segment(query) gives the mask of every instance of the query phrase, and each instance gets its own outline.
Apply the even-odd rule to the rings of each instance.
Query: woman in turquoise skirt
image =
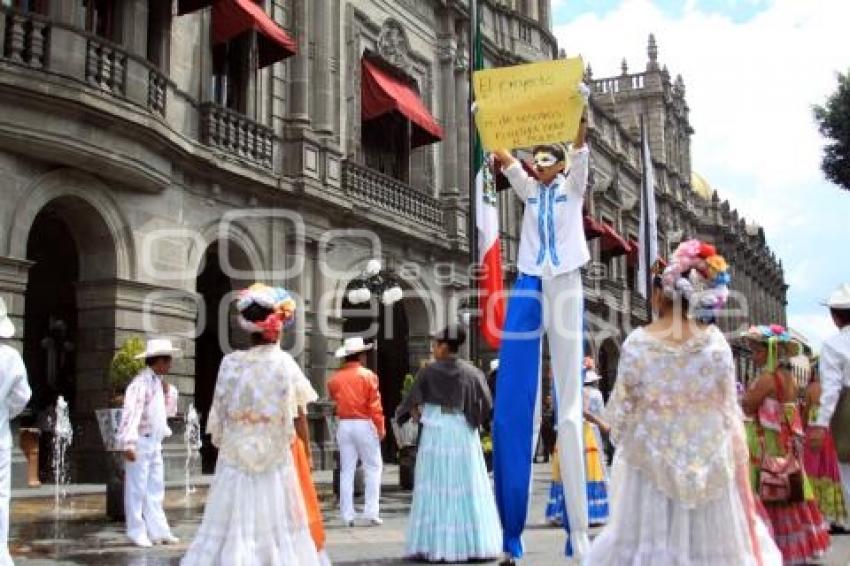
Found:
[[[397,420],[418,419],[423,426],[417,453],[413,501],[406,537],[406,556],[413,559],[455,562],[491,559],[500,555],[502,543],[501,526],[480,443],[479,428],[487,423],[492,403],[483,373],[467,362],[457,358],[458,349],[465,339],[465,332],[459,327],[450,326],[434,336],[433,353],[436,361],[419,371],[413,387],[396,412]]]

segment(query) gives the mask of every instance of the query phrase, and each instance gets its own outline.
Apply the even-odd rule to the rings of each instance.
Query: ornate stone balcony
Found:
[[[46,19],[39,15],[25,14],[6,8],[0,8],[0,60],[5,60],[37,69],[46,68],[46,48],[49,38],[50,28]]]
[[[345,160],[343,168],[343,188],[349,196],[375,206],[393,215],[397,215],[437,230],[443,230],[443,214],[438,201],[433,197],[412,188],[403,182],[361,165]]]
[[[272,167],[274,140],[273,130],[256,122],[241,114],[213,103],[208,102],[200,105],[199,109],[201,122],[200,126],[201,140],[204,144],[229,153],[269,169]]]

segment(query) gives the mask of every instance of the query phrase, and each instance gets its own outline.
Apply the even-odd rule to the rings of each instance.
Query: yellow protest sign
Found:
[[[474,118],[484,147],[489,150],[502,148],[511,149],[555,142],[572,141],[577,131],[585,102],[577,88],[583,78],[584,66],[581,57],[475,71],[473,75],[473,85],[477,110]]]

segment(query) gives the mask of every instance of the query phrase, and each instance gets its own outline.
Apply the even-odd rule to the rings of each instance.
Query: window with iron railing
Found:
[[[366,166],[405,183],[409,182],[410,174],[410,144],[409,121],[403,116],[392,111],[378,118],[362,123],[362,144]]]

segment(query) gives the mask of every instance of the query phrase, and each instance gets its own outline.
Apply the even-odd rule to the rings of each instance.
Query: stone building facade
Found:
[[[72,451],[73,481],[102,481],[104,458],[93,411],[109,404],[108,367],[113,352],[130,335],[166,335],[184,351],[172,369],[184,411],[191,402],[204,414],[209,408],[222,352],[245,345],[245,337],[236,327],[230,299],[234,291],[257,279],[286,286],[298,296],[301,317],[286,341],[321,395],[335,362],[332,354],[344,333],[371,330],[378,346],[371,362],[378,370],[387,413],[399,402],[403,377],[428,357],[428,333],[469,304],[468,193],[469,182],[468,2],[427,0],[259,0],[267,19],[237,30],[204,0],[0,0],[0,289],[18,330],[14,343],[23,351],[35,393],[26,421],[36,423],[61,393],[69,402],[76,435]],[[664,249],[692,232],[713,238],[733,261],[733,277],[760,298],[760,308],[785,312],[781,267],[765,253],[764,236],[713,195],[695,194],[690,179],[689,129],[683,85],[658,68],[652,46],[646,72],[593,81],[592,129],[593,162],[588,213],[631,239],[637,234],[640,159],[631,108],[643,107],[650,118]],[[592,246],[595,261],[586,276],[589,325],[598,330],[588,344],[610,378],[625,329],[646,319],[646,309],[631,292],[628,255],[604,248],[599,237]],[[486,64],[499,66],[555,57],[558,45],[550,31],[550,0],[480,0]],[[387,276],[401,285],[406,296],[394,305],[351,305],[346,292],[372,257],[381,259]],[[504,192],[500,197],[507,276],[516,253],[521,204]],[[364,92],[385,79],[408,98],[364,121]],[[178,431],[166,447],[169,473],[182,474],[183,449]],[[428,134],[404,111],[417,103],[442,131]],[[204,469],[210,470],[216,454],[203,449]],[[245,0],[218,0],[236,6]]]
[[[428,331],[445,320],[452,304],[465,304],[469,282],[466,208],[468,147],[468,3],[403,0],[259,0],[267,19],[238,25],[202,0],[1,0],[0,9],[0,291],[9,304],[36,396],[25,419],[33,425],[61,393],[69,402],[76,435],[72,451],[74,481],[102,481],[103,450],[92,411],[109,404],[108,365],[114,350],[133,335],[166,335],[176,340],[184,355],[175,361],[172,378],[181,392],[181,411],[193,402],[203,414],[209,409],[221,353],[244,344],[245,337],[234,326],[230,293],[256,279],[285,285],[298,295],[302,314],[288,344],[321,394],[342,334],[376,320],[379,336],[376,360],[388,413],[398,401],[403,377],[429,354]],[[555,56],[556,43],[548,28],[547,3],[481,1],[490,64],[501,65]],[[441,139],[422,144],[403,110],[392,108],[375,120],[362,120],[366,60],[424,107],[442,129]],[[404,289],[406,297],[393,307],[348,308],[345,289],[375,256]],[[179,428],[165,450],[174,474],[183,469]],[[210,469],[215,455],[207,449],[204,468]],[[234,10],[245,1],[221,0]]]

